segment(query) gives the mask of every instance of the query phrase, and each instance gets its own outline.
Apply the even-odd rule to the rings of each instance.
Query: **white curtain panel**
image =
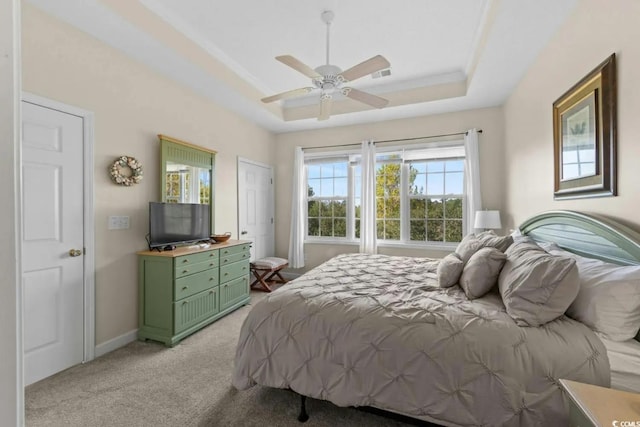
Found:
[[[466,191],[465,218],[465,223],[463,226],[463,234],[467,234],[475,232],[474,225],[475,212],[482,209],[481,183],[480,179],[479,158],[478,133],[475,128],[467,131],[464,141],[465,151],[465,187]]]
[[[289,249],[288,257],[289,267],[294,268],[299,268],[304,267],[304,248],[305,226],[305,193],[306,189],[304,171],[304,155],[301,147],[296,147],[294,154],[292,193],[291,223]]]
[[[361,151],[361,166],[362,178],[360,222],[360,247],[359,249],[361,253],[375,254],[377,252],[376,229],[376,156],[375,144],[371,141],[363,141]]]

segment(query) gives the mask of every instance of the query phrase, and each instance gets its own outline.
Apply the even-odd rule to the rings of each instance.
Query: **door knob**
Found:
[[[241,235],[244,235],[248,233],[247,231],[243,230],[241,233]]]
[[[69,252],[69,256],[72,257],[77,257],[82,255],[82,251],[77,249],[70,249]]]

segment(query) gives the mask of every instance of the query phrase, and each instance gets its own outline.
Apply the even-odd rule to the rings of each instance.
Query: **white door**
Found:
[[[273,174],[272,167],[244,159],[238,159],[238,191],[239,239],[252,241],[251,256],[251,261],[269,256],[274,256],[275,249],[274,234],[274,207]]]
[[[23,101],[22,106],[22,133],[23,231],[22,235],[24,347],[25,386],[83,361],[84,349],[84,293],[83,246],[84,242],[83,221],[83,118]]]

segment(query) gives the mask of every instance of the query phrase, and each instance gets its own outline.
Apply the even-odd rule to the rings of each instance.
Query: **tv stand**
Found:
[[[206,247],[181,247],[168,251],[138,251],[139,271],[138,275],[139,293],[138,340],[158,340],[171,348],[184,338],[231,312],[250,302],[249,272],[250,242],[231,240],[225,243],[211,244]]]

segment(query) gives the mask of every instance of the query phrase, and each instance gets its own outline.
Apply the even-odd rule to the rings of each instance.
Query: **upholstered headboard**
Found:
[[[539,242],[554,242],[564,249],[582,256],[594,258],[621,265],[640,265],[640,233],[614,220],[597,215],[569,211],[559,210],[545,212],[530,218],[523,222],[519,228],[523,235],[527,235]]]

